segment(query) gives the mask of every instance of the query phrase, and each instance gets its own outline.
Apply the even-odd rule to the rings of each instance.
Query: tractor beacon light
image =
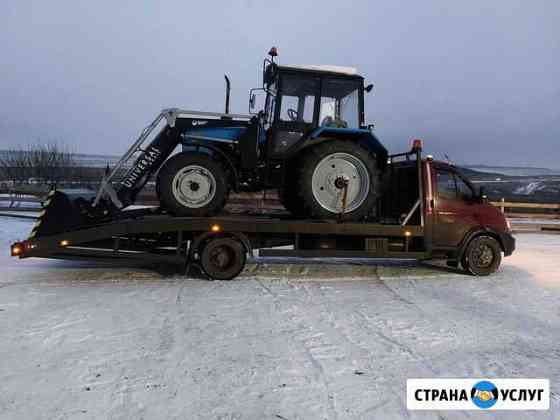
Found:
[[[413,144],[412,146],[413,150],[421,150],[422,148],[422,141],[419,139],[415,139],[413,140]]]

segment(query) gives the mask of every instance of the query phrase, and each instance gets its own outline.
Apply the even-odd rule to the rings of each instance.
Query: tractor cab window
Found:
[[[354,80],[334,79],[327,79],[323,81],[321,97],[321,104],[319,120],[319,125],[324,126],[347,128],[359,128],[359,95],[360,83]]]
[[[299,76],[284,75],[281,80],[281,94],[280,121],[311,123],[313,122],[315,99],[319,90],[319,80],[314,78],[307,78]]]

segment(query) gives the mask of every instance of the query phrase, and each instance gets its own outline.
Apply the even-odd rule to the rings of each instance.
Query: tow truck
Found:
[[[38,257],[60,259],[79,259],[107,261],[122,265],[133,263],[173,266],[182,273],[197,265],[209,279],[231,280],[241,273],[249,255],[281,257],[326,258],[413,259],[417,260],[444,259],[450,267],[460,267],[472,275],[488,275],[498,270],[503,256],[510,256],[516,247],[509,223],[501,212],[487,201],[483,189],[475,189],[455,166],[422,156],[422,142],[415,139],[410,151],[389,156],[382,190],[376,205],[377,220],[356,222],[338,218],[322,220],[298,218],[290,214],[239,215],[226,213],[204,217],[181,217],[166,212],[157,207],[127,210],[78,226],[62,218],[50,218],[49,226],[35,226],[29,238],[11,245],[11,255],[20,258]],[[68,195],[53,189],[44,203],[44,213],[64,214],[65,209],[72,204]]]

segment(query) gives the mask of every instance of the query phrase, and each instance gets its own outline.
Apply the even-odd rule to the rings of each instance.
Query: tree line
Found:
[[[24,149],[19,149],[0,151],[0,181],[14,185],[31,184],[46,184],[50,185],[68,182],[81,182],[84,178],[84,169],[78,163],[73,153],[65,145],[55,142],[49,143],[37,143],[29,146]]]

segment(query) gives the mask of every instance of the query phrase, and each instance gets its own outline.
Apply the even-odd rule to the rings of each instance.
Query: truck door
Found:
[[[435,247],[455,247],[461,242],[467,232],[479,224],[478,217],[478,208],[480,204],[476,197],[473,189],[452,167],[435,167],[436,189],[434,200],[435,219],[433,235]]]

